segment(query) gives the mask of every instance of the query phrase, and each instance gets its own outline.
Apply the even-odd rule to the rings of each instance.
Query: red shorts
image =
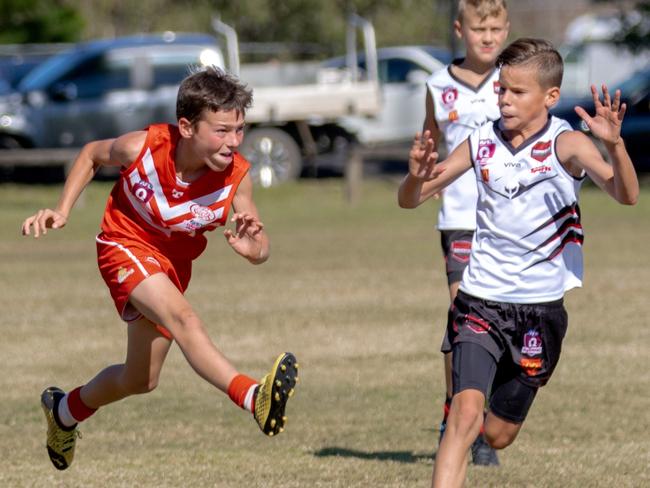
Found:
[[[117,241],[106,236],[102,233],[96,237],[98,262],[100,272],[109,289],[119,315],[126,322],[132,322],[143,316],[129,301],[129,297],[134,288],[147,277],[160,272],[165,273],[176,287],[183,293],[187,288],[191,275],[191,260],[171,259],[152,247],[148,247],[144,242],[121,239]],[[168,339],[173,340],[171,333],[161,325],[157,324],[157,329]]]

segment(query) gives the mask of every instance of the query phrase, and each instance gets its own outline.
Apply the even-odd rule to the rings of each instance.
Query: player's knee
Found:
[[[490,432],[486,429],[484,435],[486,440],[491,447],[495,449],[503,449],[507,447],[514,442],[517,435],[517,433],[508,432],[504,431],[498,432]]]
[[[186,307],[173,314],[172,319],[174,323],[172,329],[178,334],[190,333],[195,330],[203,329],[203,324],[201,320],[194,310],[190,307]]]
[[[459,434],[466,435],[476,431],[478,432],[483,421],[483,409],[471,402],[458,402],[452,410],[455,410],[455,415],[451,415],[448,421],[448,425],[450,421],[454,424],[454,428],[458,430]]]

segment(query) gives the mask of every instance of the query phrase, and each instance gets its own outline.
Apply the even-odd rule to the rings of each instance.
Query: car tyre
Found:
[[[254,182],[264,187],[269,187],[297,179],[302,169],[302,157],[301,150],[297,142],[287,133],[281,129],[265,127],[253,129],[247,133],[240,148],[240,152],[251,164],[250,174]]]

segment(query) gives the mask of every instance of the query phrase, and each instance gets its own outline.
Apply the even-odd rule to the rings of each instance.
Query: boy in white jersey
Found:
[[[269,436],[282,432],[286,421],[285,406],[296,384],[298,363],[292,353],[280,354],[267,377],[260,382],[240,373],[211,341],[204,325],[183,294],[190,281],[192,261],[202,253],[207,243],[204,233],[226,224],[230,208],[235,209],[230,221],[235,228],[224,230],[224,237],[235,252],[253,264],[261,264],[269,258],[269,242],[252,196],[252,183],[248,172],[249,164],[236,150],[243,140],[244,116],[252,101],[252,93],[235,78],[212,67],[191,74],[181,83],[177,99],[178,125],[158,124],[113,139],[91,142],[82,149],[71,170],[56,208],[41,210],[25,220],[22,226],[23,235],[45,236],[47,229],[59,229],[65,226],[74,203],[100,166],[116,166],[121,168],[120,176],[108,200],[97,242],[98,265],[121,317],[128,324],[126,361],[104,369],[88,382],[67,392],[55,387],[46,388],[40,397],[48,426],[46,445],[51,462],[59,470],[67,469],[73,460],[78,423],[90,417],[99,408],[132,395],[150,392],[157,386],[162,367],[173,341],[177,342],[185,357],[197,374],[230,397],[238,406],[252,413],[261,430]]]
[[[499,119],[498,96],[498,71],[495,66],[495,61],[503,46],[508,35],[509,25],[505,0],[459,0],[458,15],[454,25],[455,35],[465,43],[465,56],[433,74],[427,81],[426,114],[423,131],[428,130],[436,145],[443,134],[449,154],[462,143],[473,130],[490,120]],[[472,239],[476,223],[476,202],[478,194],[473,174],[469,170],[444,190],[437,225],[446,266],[450,303],[455,299],[463,271],[469,260]],[[485,441],[480,434],[472,446],[472,463],[480,465],[499,465],[496,453]],[[446,393],[443,418],[440,426],[441,438],[444,432],[452,396],[451,373],[451,354],[445,353],[444,358]]]
[[[582,273],[580,212],[577,205],[580,182],[587,175],[618,202],[628,205],[635,204],[640,193],[635,170],[619,133],[626,109],[618,90],[612,98],[603,84],[601,101],[596,87],[591,87],[596,113],[592,118],[581,106],[575,110],[606,148],[613,164],[606,163],[593,143],[582,132],[572,131],[566,123],[547,114],[559,99],[563,67],[561,57],[549,42],[533,39],[519,39],[507,47],[496,61],[501,70],[499,101],[501,118],[478,129],[439,165],[430,132],[416,135],[410,154],[409,171],[399,188],[398,199],[402,207],[415,208],[472,167],[478,184],[477,223],[469,265],[463,275],[448,333],[453,359],[453,397],[447,427],[436,457],[432,483],[434,487],[460,487],[465,482],[465,454],[484,421],[483,406],[488,396],[490,409],[485,421],[485,438],[498,450],[514,442],[538,389],[548,381],[558,360],[567,322],[562,300],[566,291],[581,284]]]

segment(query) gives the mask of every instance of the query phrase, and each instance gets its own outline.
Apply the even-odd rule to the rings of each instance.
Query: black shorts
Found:
[[[469,261],[471,247],[474,231],[470,230],[440,230],[441,244],[446,265],[447,280],[449,284],[461,281],[463,272]]]
[[[512,368],[520,382],[535,387],[544,386],[550,378],[559,360],[562,341],[566,332],[568,321],[562,299],[551,302],[532,304],[517,304],[498,302],[480,299],[459,291],[451,310],[451,319],[448,324],[446,345],[443,346],[443,352],[449,352],[456,343],[469,342],[477,344],[490,353],[498,365],[496,374],[505,373],[508,368]]]

